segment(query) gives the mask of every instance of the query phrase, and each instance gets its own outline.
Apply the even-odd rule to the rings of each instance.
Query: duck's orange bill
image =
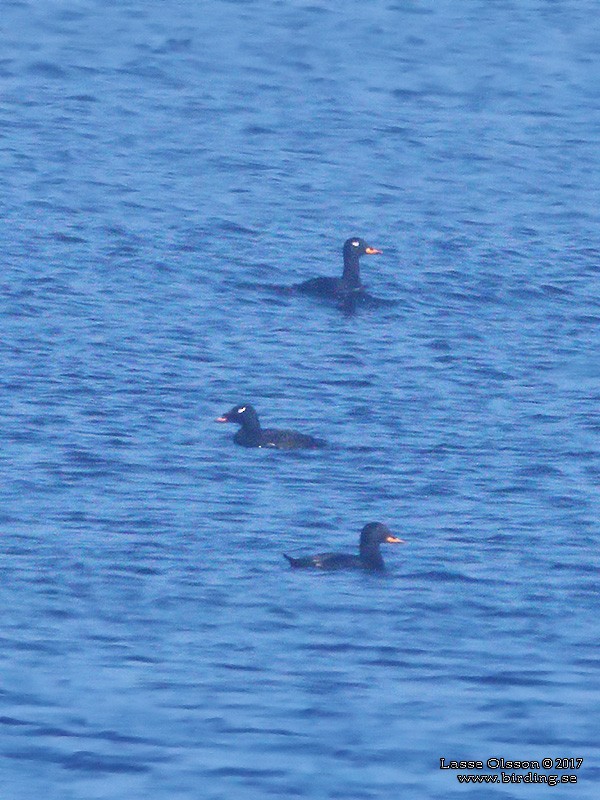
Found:
[[[225,423],[229,421],[227,417],[224,416],[220,416],[215,419],[215,421],[221,423]]]
[[[365,249],[365,253],[370,255],[373,254],[382,254],[383,251],[372,247],[366,247]]]
[[[388,543],[406,543],[405,541],[400,538],[390,535],[386,537],[385,541]]]

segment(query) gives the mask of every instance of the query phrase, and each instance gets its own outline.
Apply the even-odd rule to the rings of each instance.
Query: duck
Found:
[[[236,444],[246,447],[271,448],[288,450],[293,449],[315,449],[324,447],[326,444],[325,440],[291,430],[282,429],[262,428],[255,408],[249,404],[235,405],[231,410],[216,418],[215,422],[224,423],[232,422],[241,425],[240,430],[235,433],[233,439]]]
[[[349,237],[343,245],[343,258],[344,266],[341,278],[331,277],[315,277],[294,285],[293,289],[300,293],[314,296],[342,301],[352,293],[359,293],[364,291],[360,276],[360,268],[359,259],[364,255],[382,254],[382,250],[376,248],[369,245],[360,237]]]
[[[325,570],[360,569],[375,572],[383,572],[386,568],[380,550],[380,543],[405,543],[405,541],[392,533],[388,526],[380,522],[372,522],[365,525],[361,530],[359,544],[359,551],[358,555],[352,554],[329,552],[320,553],[313,555],[294,557],[283,554],[292,568],[313,568]]]

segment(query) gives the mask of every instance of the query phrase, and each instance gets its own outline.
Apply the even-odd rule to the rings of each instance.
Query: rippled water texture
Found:
[[[598,531],[600,462],[598,72],[597,3],[373,0],[367,3],[92,0],[5,0],[0,21],[0,197],[2,354],[0,752],[1,797],[55,800],[233,800],[275,797],[428,800],[597,799],[599,777]],[[362,263],[368,290],[396,304],[347,315],[319,300],[268,291],[318,275],[340,274],[342,242],[357,234],[385,252]],[[582,757],[578,786],[464,786],[438,766],[440,759]],[[354,549],[363,523],[385,521],[408,544],[384,547],[387,575],[291,571],[281,554]],[[235,447],[232,427],[212,421],[234,404],[250,401],[266,425],[300,430],[329,440],[326,451],[286,453]]]

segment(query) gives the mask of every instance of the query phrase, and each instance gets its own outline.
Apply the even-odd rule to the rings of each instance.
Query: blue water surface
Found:
[[[313,0],[4,0],[0,20],[1,466],[0,788],[9,800],[228,800],[294,797],[314,800],[597,799],[600,774],[599,600],[600,424],[599,32],[596,3],[540,0],[379,0],[326,3]],[[349,315],[312,298],[278,294],[265,287],[341,272],[341,243],[356,234],[385,252],[362,263],[368,290],[396,304]],[[583,758],[576,787],[535,784],[463,785],[439,765],[440,760]],[[362,524],[381,519],[408,544],[385,548],[386,575],[316,574],[289,570],[281,552],[354,551]],[[264,423],[325,437],[325,451],[288,453],[235,447],[232,427],[213,424],[234,403],[254,403]]]

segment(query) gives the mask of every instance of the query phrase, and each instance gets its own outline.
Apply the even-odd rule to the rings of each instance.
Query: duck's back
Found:
[[[336,553],[326,552],[304,557],[294,558],[284,554],[285,557],[293,568],[304,568],[309,567],[329,570],[355,568],[363,568],[363,564],[359,556],[350,554]]]
[[[344,291],[342,279],[331,277],[317,277],[305,281],[299,284],[296,284],[295,288],[299,293],[322,297],[332,298],[337,296]]]
[[[317,449],[325,446],[326,442],[322,439],[291,430],[273,429],[262,429],[260,437],[259,447],[270,447],[280,449]]]

